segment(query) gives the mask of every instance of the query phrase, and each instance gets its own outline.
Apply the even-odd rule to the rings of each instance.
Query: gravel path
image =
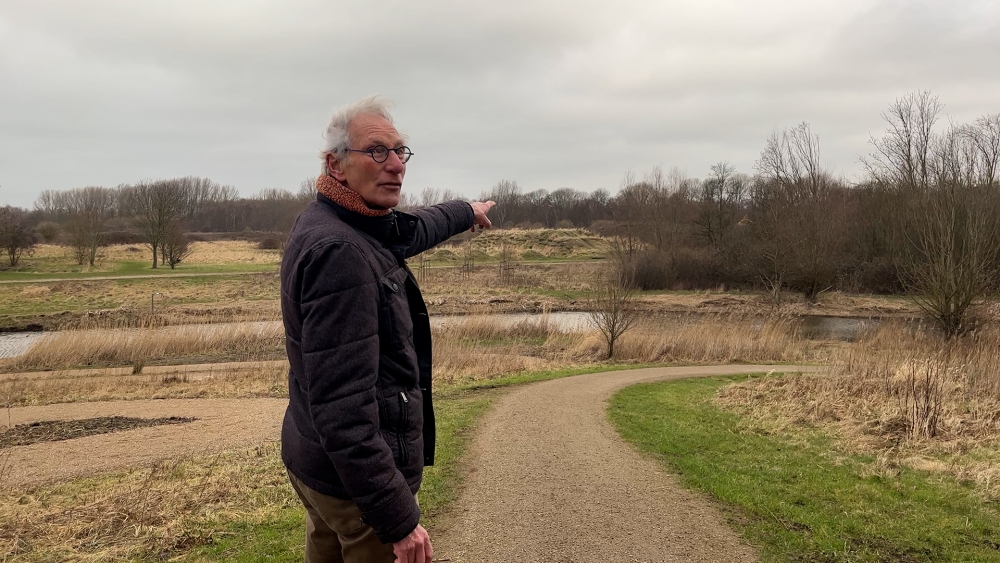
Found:
[[[606,401],[616,389],[642,382],[690,377],[754,372],[816,370],[791,366],[717,366],[645,369],[581,375],[527,386],[501,398],[486,416],[472,444],[469,461],[472,471],[466,480],[459,500],[432,536],[436,558],[450,558],[451,562],[587,563],[591,562],[756,561],[756,552],[729,529],[711,501],[684,489],[657,462],[640,454],[621,441],[606,419]]]
[[[14,447],[0,451],[0,485],[22,487],[150,464],[165,459],[218,452],[278,440],[287,399],[174,399],[58,404],[0,410],[0,428],[13,425],[45,420],[69,420],[119,415],[146,418],[170,417],[196,417],[196,421],[180,425],[158,426],[115,433],[95,435],[77,439]]]

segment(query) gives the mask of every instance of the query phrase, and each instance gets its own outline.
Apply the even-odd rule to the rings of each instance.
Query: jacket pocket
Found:
[[[409,456],[407,440],[408,420],[408,410],[409,400],[404,391],[400,391],[398,395],[399,401],[399,419],[397,427],[397,436],[400,453],[400,466],[406,466],[409,462]]]
[[[388,325],[386,329],[391,342],[397,347],[402,347],[412,339],[413,329],[413,322],[410,312],[406,287],[408,275],[405,269],[397,266],[390,270],[380,279],[386,299],[385,305],[388,312]]]

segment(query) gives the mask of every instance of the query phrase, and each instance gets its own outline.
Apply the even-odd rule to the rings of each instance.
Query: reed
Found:
[[[834,434],[847,450],[876,455],[887,472],[901,464],[934,471],[942,471],[984,485],[986,490],[1000,491],[1000,468],[995,443],[1000,427],[1000,329],[992,325],[962,339],[947,338],[927,327],[902,322],[886,323],[865,339],[835,353],[829,374],[757,378],[724,388],[717,399],[720,404],[747,417],[751,424],[779,432],[804,426],[822,428]]]
[[[739,314],[721,314],[717,315],[691,315],[678,318],[663,318],[648,320],[623,336],[620,344],[616,345],[616,355],[625,360],[647,363],[656,362],[717,363],[789,362],[816,359],[810,355],[813,348],[799,330],[797,320],[791,317],[761,317]]]
[[[276,358],[283,351],[284,337],[282,324],[273,322],[235,323],[160,327],[140,329],[132,328],[78,330],[61,331],[47,334],[22,355],[4,362],[0,366],[4,371],[13,372],[35,370],[48,370],[75,367],[111,366],[132,365],[139,371],[149,363],[194,359],[196,364],[206,361],[251,361]]]
[[[152,399],[287,397],[287,362],[251,362],[243,364],[219,365],[196,370],[181,366],[157,373],[133,375],[113,373],[113,370],[100,370],[92,375],[76,376],[57,373],[51,374],[13,375],[0,380],[0,406],[18,406],[60,403]]]
[[[284,396],[285,362],[264,367],[259,363],[284,359],[283,330],[279,322],[156,327],[137,329],[125,327],[52,333],[22,356],[0,365],[9,374],[0,378],[0,392],[10,397],[10,404],[36,404],[69,401],[188,397]],[[590,326],[561,327],[547,315],[512,322],[509,317],[485,315],[454,319],[434,328],[434,382],[440,385],[492,379],[526,372],[605,364],[603,342]],[[821,358],[821,350],[803,337],[792,318],[761,319],[741,314],[651,318],[623,337],[615,358],[616,363],[703,363],[800,361]],[[95,373],[36,373],[40,370],[63,370],[80,367],[101,368]],[[201,365],[215,362],[227,362],[215,369]],[[107,368],[128,367],[127,373]]]

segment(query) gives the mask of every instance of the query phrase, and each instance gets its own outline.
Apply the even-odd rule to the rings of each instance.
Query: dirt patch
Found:
[[[154,426],[180,424],[191,422],[198,419],[191,417],[177,417],[173,416],[149,419],[119,416],[112,416],[75,420],[39,421],[15,426],[0,433],[0,449],[46,442],[67,440],[100,434],[104,434]]]
[[[60,441],[44,442],[4,449],[0,464],[7,469],[0,476],[0,487],[24,488],[82,476],[89,476],[130,468],[148,466],[163,460],[191,457],[258,445],[278,440],[287,399],[173,399],[159,400],[114,401],[9,408],[2,419],[9,417],[10,425],[22,425],[34,422],[60,420],[69,421],[89,418],[117,416],[143,418],[183,417],[196,419],[189,423],[154,426]]]

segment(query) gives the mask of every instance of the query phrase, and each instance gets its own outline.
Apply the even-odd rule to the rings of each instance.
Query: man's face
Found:
[[[394,152],[390,151],[387,159],[381,163],[375,162],[369,154],[350,152],[344,162],[338,161],[329,155],[327,160],[330,174],[344,185],[359,194],[372,208],[385,209],[396,207],[399,203],[402,183],[406,167]],[[380,145],[393,149],[403,146],[403,140],[390,122],[381,116],[362,114],[353,119],[348,128],[351,149],[367,150]]]

